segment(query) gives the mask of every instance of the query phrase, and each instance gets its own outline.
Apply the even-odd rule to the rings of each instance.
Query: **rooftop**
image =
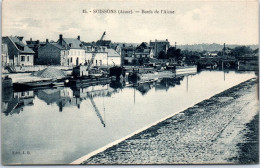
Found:
[[[118,53],[113,49],[109,49],[109,47],[106,51],[108,52],[108,58],[109,56],[118,57],[122,57],[118,54],[120,53]]]
[[[70,48],[73,49],[82,49],[82,45],[81,41],[76,38],[63,38],[63,39],[65,42],[66,44],[67,42],[67,46],[68,44]],[[71,44],[71,46],[69,45]]]
[[[52,45],[56,47],[61,50],[66,50],[66,48],[57,43],[49,43]]]
[[[19,38],[11,36],[8,36],[8,37],[16,46],[16,48],[20,51],[18,52],[25,53],[30,53],[34,54],[35,52],[32,50],[19,39]]]

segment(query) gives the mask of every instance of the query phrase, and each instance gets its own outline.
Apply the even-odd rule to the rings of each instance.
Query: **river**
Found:
[[[163,79],[153,82],[141,84],[134,87],[132,86],[126,87],[118,83],[113,83],[105,85],[100,85],[83,88],[71,88],[65,87],[49,88],[19,92],[8,90],[3,90],[2,107],[2,160],[4,164],[67,164],[72,162],[85,155],[141,129],[162,119],[175,114],[199,102],[251,78],[255,77],[255,72],[213,71],[203,71],[196,74],[181,76],[171,79]]]

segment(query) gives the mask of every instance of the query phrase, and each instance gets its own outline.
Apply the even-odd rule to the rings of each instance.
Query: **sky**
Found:
[[[89,42],[96,41],[100,38],[104,31],[106,31],[105,39],[115,42],[125,42],[140,43],[144,41],[148,42],[155,39],[162,40],[168,39],[172,45],[176,42],[180,44],[216,43],[223,44],[258,44],[258,0],[230,0],[226,1],[200,0],[182,0],[168,1],[162,0],[158,1],[154,0],[150,1],[145,0],[139,1],[132,0],[124,1],[119,0],[115,1],[99,0],[98,1],[84,0],[4,0],[2,6],[3,10],[2,17],[2,36],[13,35],[24,36],[25,41],[30,39],[44,41],[47,39],[57,41],[60,34],[68,38],[75,38],[79,35],[83,41]],[[94,14],[93,11],[97,9],[108,10],[127,10],[140,11],[140,13],[126,14]],[[141,14],[142,9],[148,11],[163,10],[174,11],[174,14]],[[85,9],[89,13],[82,13]]]

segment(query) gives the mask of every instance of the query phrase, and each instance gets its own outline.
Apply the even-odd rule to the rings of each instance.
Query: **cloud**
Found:
[[[181,1],[153,1],[149,3],[145,1],[139,2],[124,2],[124,3],[113,1],[65,1],[55,1],[49,2],[41,0],[35,1],[21,1],[8,0],[3,5],[3,35],[24,35],[26,39],[32,37],[35,39],[45,40],[47,38],[57,41],[59,33],[67,37],[76,37],[80,35],[82,40],[87,41],[95,41],[100,38],[103,32],[107,31],[106,38],[118,42],[122,41],[127,42],[139,42],[157,39],[168,39],[173,43],[176,41],[183,44],[190,43],[221,43],[225,42],[229,43],[246,44],[258,43],[258,14],[257,1],[233,1],[229,2],[205,1],[191,1],[187,2]],[[91,10],[96,9],[112,9],[157,10],[174,10],[176,14],[137,14],[129,15],[107,14],[95,14],[91,13],[85,14],[81,13],[83,9]],[[11,11],[20,11],[18,15]]]

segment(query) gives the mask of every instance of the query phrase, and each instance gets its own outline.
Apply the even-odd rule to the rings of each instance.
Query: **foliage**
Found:
[[[189,65],[192,65],[197,64],[198,61],[202,55],[202,53],[197,51],[183,50],[182,52],[181,50],[181,54],[184,58],[185,56],[185,63]]]
[[[132,64],[135,65],[136,65],[138,60],[137,59],[133,59]]]
[[[171,59],[175,59],[177,61],[181,60],[182,58],[181,50],[179,49],[174,48],[176,47],[170,47],[167,52],[167,58]]]
[[[167,59],[167,55],[166,55],[165,51],[160,51],[158,55],[158,59]]]
[[[249,54],[253,54],[253,51],[250,47],[246,46],[239,46],[237,47],[236,47],[232,50],[231,55],[232,56],[238,57],[239,56],[243,56]]]
[[[124,77],[125,75],[125,69],[121,67],[115,66],[113,68],[112,66],[109,70],[110,73],[108,74],[111,76],[116,76],[117,78],[122,74]]]

